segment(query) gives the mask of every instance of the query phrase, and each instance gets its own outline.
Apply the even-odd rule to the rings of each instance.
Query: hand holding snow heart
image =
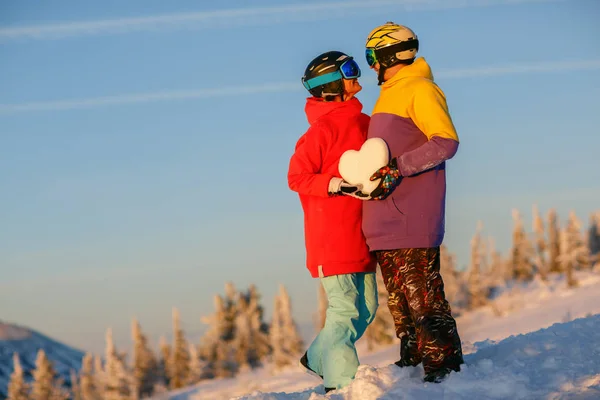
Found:
[[[389,151],[386,143],[383,139],[377,138],[371,138],[366,141],[358,151],[354,150],[347,150],[341,157],[338,166],[339,172],[344,180],[349,183],[361,187],[362,193],[368,195],[378,186],[380,179],[372,181],[370,179],[372,175],[382,167],[388,164],[389,158]]]

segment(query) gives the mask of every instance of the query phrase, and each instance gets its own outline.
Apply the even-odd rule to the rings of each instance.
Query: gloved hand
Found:
[[[361,192],[362,187],[359,185],[353,185],[345,181],[342,178],[334,177],[329,181],[329,186],[328,193],[331,195],[345,195],[356,198],[362,200],[369,200],[370,196],[365,194]]]
[[[370,178],[371,182],[381,178],[381,180],[376,188],[371,192],[370,197],[375,200],[382,200],[389,196],[399,184],[402,177],[397,166],[397,159],[392,157],[392,160],[385,166],[376,171]]]

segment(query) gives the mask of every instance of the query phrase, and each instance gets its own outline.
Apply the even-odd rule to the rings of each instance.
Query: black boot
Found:
[[[448,368],[442,367],[442,368],[432,371],[426,374],[423,379],[426,382],[437,383],[441,383],[452,371],[452,370]]]
[[[323,379],[323,376],[319,374],[310,368],[308,362],[307,353],[306,351],[302,357],[301,356],[300,363],[303,368],[305,368],[306,372],[312,375],[321,379]]]
[[[410,337],[413,335],[405,335],[401,338],[400,349],[400,360],[394,363],[399,367],[413,367],[418,365],[421,361],[421,357],[418,351],[416,340],[416,337]]]

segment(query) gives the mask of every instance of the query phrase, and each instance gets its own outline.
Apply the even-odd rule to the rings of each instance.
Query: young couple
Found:
[[[355,376],[359,363],[355,344],[373,320],[377,309],[376,265],[379,264],[389,298],[388,305],[400,343],[400,359],[395,364],[399,367],[423,365],[426,382],[439,382],[452,371],[459,371],[463,360],[460,338],[445,295],[440,269],[440,248],[444,235],[445,201],[445,161],[453,157],[458,147],[458,138],[449,113],[444,94],[434,82],[430,68],[423,57],[416,58],[419,44],[416,34],[407,27],[389,22],[371,31],[366,44],[366,61],[377,74],[382,91],[370,117],[362,112],[362,105],[355,96],[362,88],[358,82],[361,72],[353,58],[339,51],[327,52],[314,59],[306,69],[302,83],[312,96],[308,98],[305,109],[310,127],[297,143],[289,164],[288,181],[290,189],[298,193],[304,214],[307,267],[314,278],[320,278],[329,302],[324,326],[300,361],[307,371],[323,379],[325,390],[330,391],[347,386]],[[339,158],[347,150],[358,150],[367,139],[381,137],[388,145],[391,161],[372,175],[371,180],[381,179],[377,188],[369,195],[362,194],[361,188],[345,182],[338,171]]]

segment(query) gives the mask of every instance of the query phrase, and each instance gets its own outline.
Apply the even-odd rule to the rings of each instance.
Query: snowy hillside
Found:
[[[369,353],[361,346],[359,352],[363,364],[354,383],[347,388],[324,395],[322,383],[294,367],[272,376],[266,368],[239,375],[234,379],[211,380],[154,399],[194,400],[221,400],[235,398],[239,400],[396,399],[559,399],[600,399],[600,314],[600,286],[600,273],[581,272],[576,275],[579,287],[569,289],[563,276],[551,276],[548,283],[538,280],[504,291],[488,306],[471,313],[466,313],[457,319],[467,363],[460,374],[452,374],[446,382],[438,385],[422,383],[422,367],[401,370],[390,364],[398,359],[398,351],[396,345]]]
[[[71,368],[78,372],[81,367],[81,361],[84,353],[54,340],[46,336],[32,330],[11,324],[4,323],[0,321],[0,399],[5,398],[8,383],[13,367],[12,357],[15,352],[19,354],[22,366],[29,379],[29,371],[34,369],[36,356],[39,349],[43,349],[50,360],[54,363],[54,367],[68,385],[70,382],[70,374]]]

